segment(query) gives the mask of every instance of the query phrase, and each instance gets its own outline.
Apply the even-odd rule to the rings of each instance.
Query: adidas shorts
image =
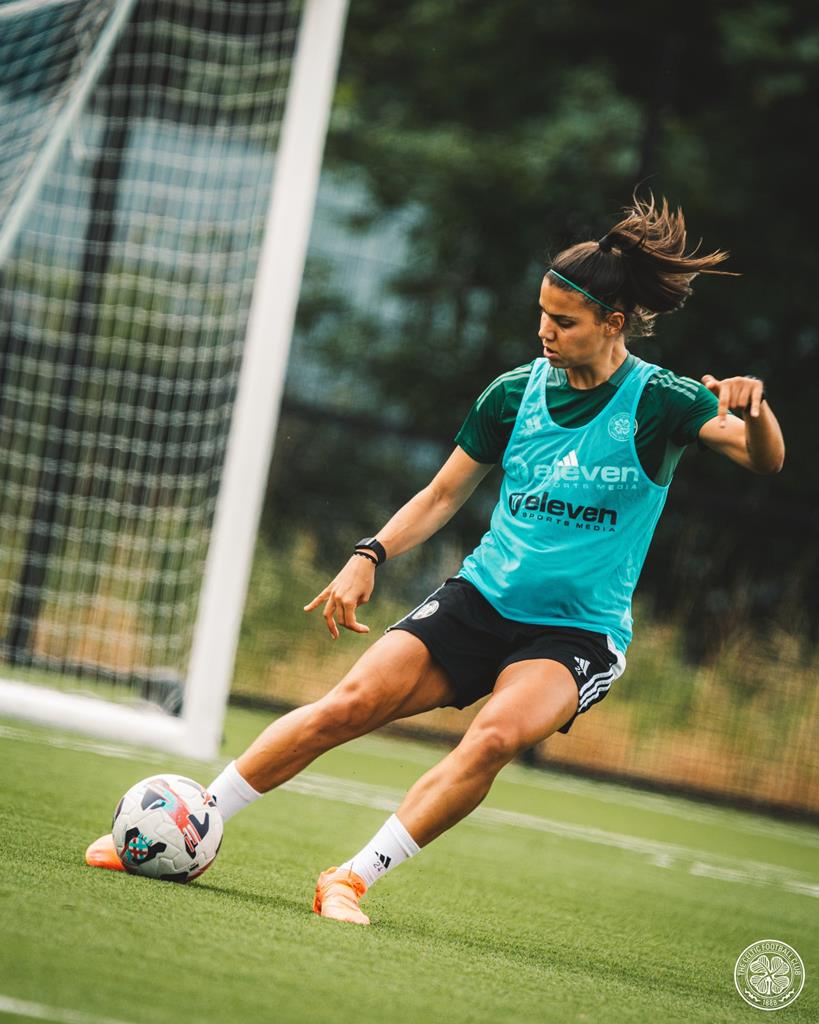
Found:
[[[567,734],[576,717],[604,698],[613,683],[625,669],[625,659],[606,634],[571,627],[520,623],[501,616],[472,583],[460,577],[452,577],[415,609],[387,630],[402,630],[417,636],[448,675],[456,690],[456,697],[450,706],[464,708],[492,691],[496,678],[505,667],[516,662],[541,658],[557,661],[569,669],[578,687],[579,703],[577,713],[557,731]]]

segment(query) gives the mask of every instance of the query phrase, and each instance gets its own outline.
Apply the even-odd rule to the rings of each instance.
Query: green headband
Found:
[[[588,298],[608,310],[614,312],[622,312],[603,302],[555,270],[550,268],[547,272],[552,274],[559,278],[571,287],[581,293]]]

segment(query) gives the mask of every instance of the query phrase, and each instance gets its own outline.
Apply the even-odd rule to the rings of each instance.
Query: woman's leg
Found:
[[[369,919],[361,910],[358,903],[368,886],[469,814],[484,798],[498,772],[522,750],[551,735],[573,716],[578,706],[578,689],[568,668],[552,660],[539,659],[511,664],[499,676],[491,697],[470,725],[458,746],[411,787],[399,808],[365,847],[338,868],[331,868],[320,875],[312,908],[322,916],[352,923],[369,924]]]
[[[425,645],[416,637],[402,630],[392,630],[374,643],[335,687],[317,701],[291,711],[270,725],[235,762],[239,774],[257,792],[265,792],[285,782],[303,769],[322,753],[353,738],[366,734],[393,720],[413,715],[450,703],[455,695],[452,686],[442,669],[434,663]]]
[[[416,782],[406,795],[397,812],[398,818],[419,847],[423,847],[471,812],[484,799],[497,773],[521,751],[543,740],[565,724],[575,713],[578,703],[578,690],[571,673],[563,664],[549,660],[539,659],[514,663],[500,674],[491,697],[470,725],[457,747]]]
[[[446,675],[433,661],[426,646],[416,637],[404,631],[394,630],[382,637],[369,648],[340,683],[319,700],[290,712],[270,725],[237,760],[226,767],[208,787],[226,821],[265,792],[290,779],[322,753],[352,738],[371,732],[387,722],[451,703],[455,693]],[[93,866],[118,870],[124,869],[110,833],[91,844],[86,852],[86,862]]]

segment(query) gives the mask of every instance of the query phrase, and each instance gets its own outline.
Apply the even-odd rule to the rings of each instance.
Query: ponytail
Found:
[[[567,279],[589,295],[601,318],[608,306],[626,314],[625,333],[632,336],[646,336],[653,333],[656,315],[679,310],[692,292],[691,282],[696,275],[702,273],[737,276],[714,268],[728,258],[728,253],[720,249],[702,257],[696,255],[701,243],[689,254],[685,254],[686,230],[682,208],[671,211],[664,197],[658,210],[651,192],[648,200],[640,200],[635,193],[632,205],[623,211],[624,215],[600,240],[579,243],[559,253],[549,268],[557,273],[550,278],[558,287],[570,288]]]

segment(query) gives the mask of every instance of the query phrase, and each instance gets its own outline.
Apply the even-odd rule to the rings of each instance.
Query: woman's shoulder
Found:
[[[519,386],[521,380],[526,382],[531,374],[537,360],[532,360],[528,362],[512,368],[498,375],[489,385],[486,390],[493,389],[499,387],[504,388],[515,387]]]
[[[643,421],[648,417],[664,422],[668,433],[677,444],[691,443],[702,424],[715,415],[718,407],[718,400],[702,383],[664,367],[658,366],[646,383],[641,401]]]
[[[533,361],[500,374],[485,389],[474,403],[455,438],[455,442],[477,461],[484,463],[494,463],[500,460],[507,444],[535,362]]]
[[[652,398],[657,402],[672,408],[687,408],[691,405],[705,400],[709,406],[718,404],[713,395],[703,384],[690,377],[677,373],[670,369],[660,366],[656,366],[655,371],[649,378],[645,387],[645,395]]]
[[[650,377],[646,385],[646,389],[655,389],[662,392],[670,392],[694,397],[703,390],[707,391],[703,384],[689,377],[679,374],[668,368],[654,364],[655,371]]]
[[[509,403],[510,398],[514,401],[516,397],[521,398],[526,388],[536,361],[532,361],[513,368],[497,376],[482,392],[475,403],[478,408],[488,404],[500,409]]]

